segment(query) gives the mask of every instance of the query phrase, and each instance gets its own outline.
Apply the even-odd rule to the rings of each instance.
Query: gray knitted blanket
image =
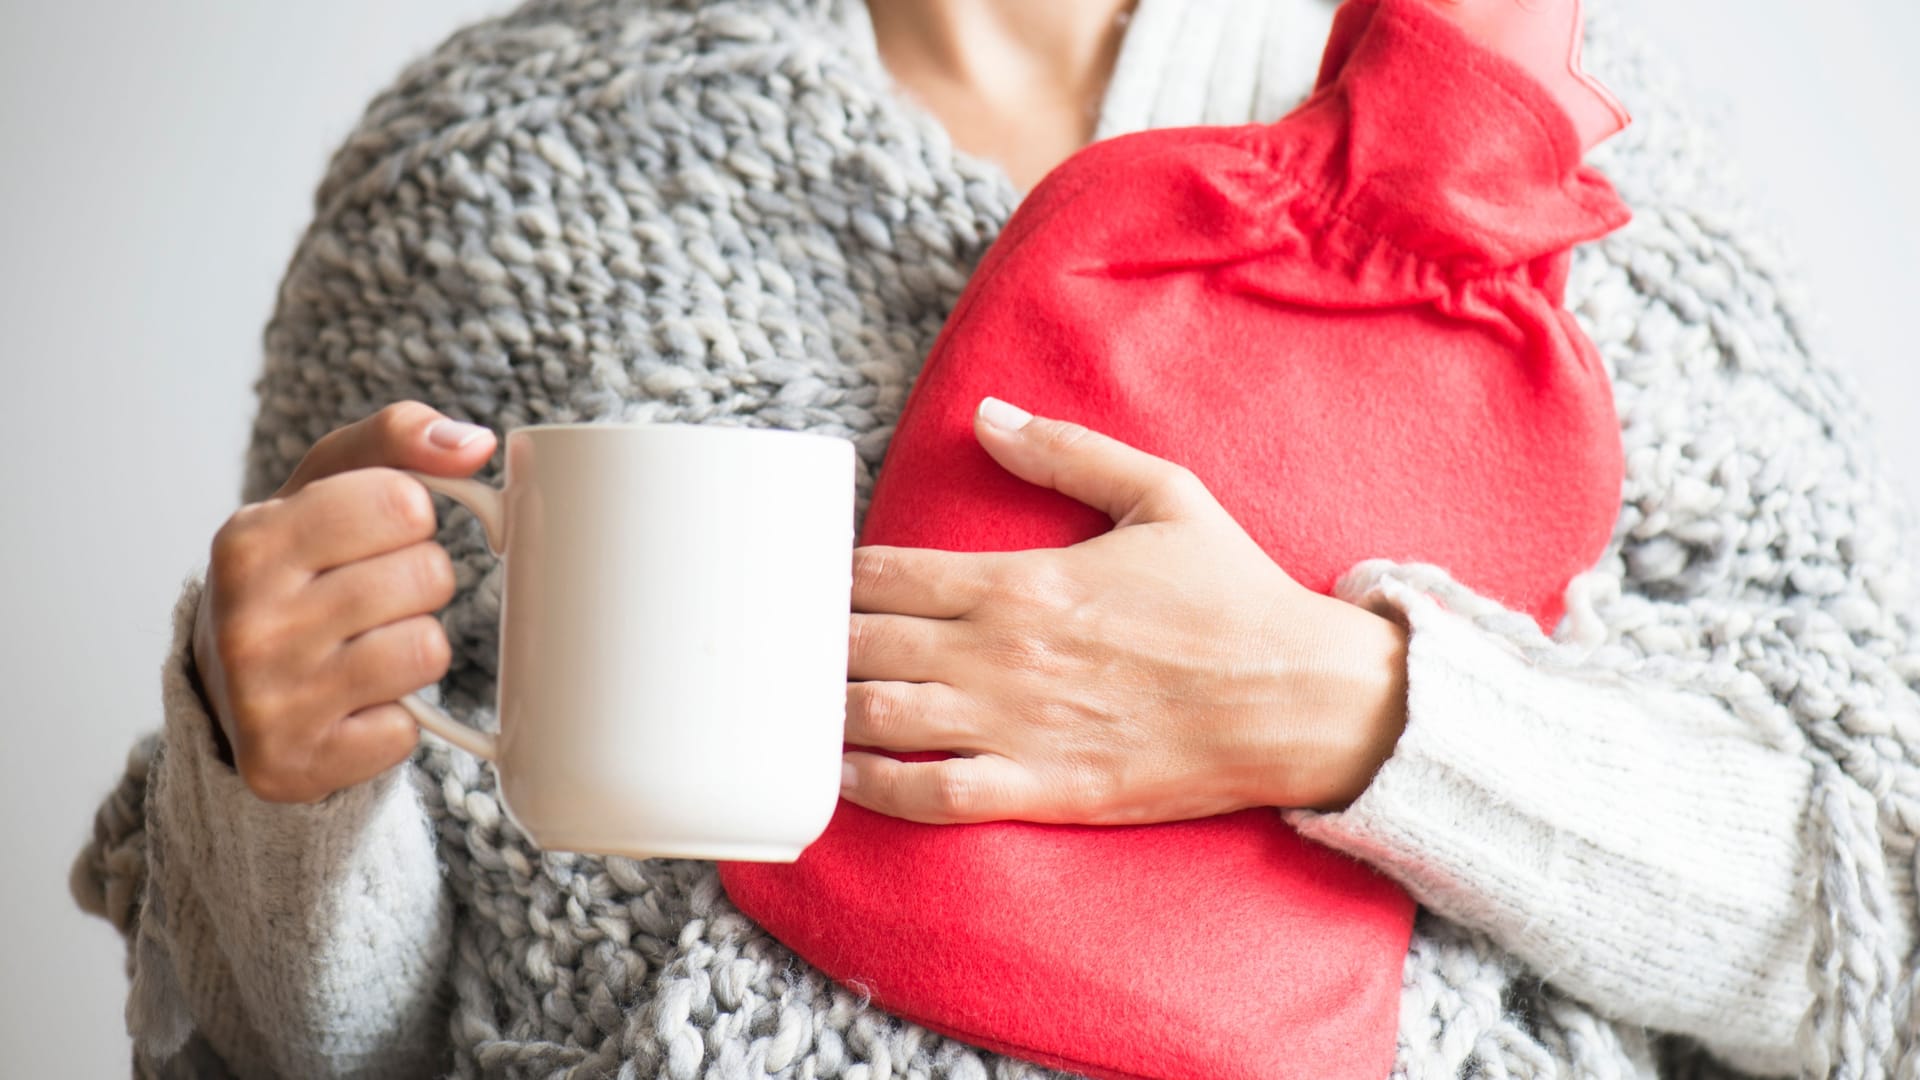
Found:
[[[913,377],[970,271],[1018,200],[1001,172],[955,151],[932,119],[901,102],[849,30],[860,18],[841,0],[577,0],[536,4],[458,34],[379,97],[331,164],[269,328],[244,498],[266,497],[320,435],[402,398],[498,429],[542,421],[610,420],[717,423],[826,432],[855,441],[861,513]],[[1557,639],[1423,567],[1364,566],[1342,591],[1396,582],[1431,596],[1571,697],[1603,689],[1623,705],[1687,695],[1809,778],[1780,850],[1805,852],[1802,902],[1814,922],[1786,962],[1806,974],[1804,1024],[1743,1047],[1681,1036],[1602,990],[1605,961],[1554,957],[1561,933],[1606,935],[1614,912],[1539,904],[1537,920],[1480,914],[1474,899],[1510,887],[1467,860],[1400,850],[1333,817],[1300,816],[1302,826],[1403,878],[1425,906],[1407,959],[1396,1077],[1720,1075],[1727,1063],[1815,1076],[1920,1076],[1912,957],[1915,839],[1920,823],[1920,634],[1906,521],[1864,441],[1848,382],[1808,347],[1801,306],[1738,212],[1702,134],[1673,107],[1674,94],[1598,12],[1587,62],[1634,110],[1636,125],[1593,157],[1637,213],[1632,226],[1577,253],[1568,299],[1613,373],[1629,466],[1617,535]],[[243,806],[203,744],[206,716],[180,695],[178,642],[168,668],[168,731],[139,745],[76,867],[75,894],[129,934],[138,1068],[153,1075],[408,1075],[443,1067],[464,1076],[972,1078],[1051,1075],[895,1020],[825,979],[731,908],[709,863],[595,858],[535,851],[501,813],[491,769],[430,739],[394,779],[312,809]],[[471,518],[447,514],[441,538],[454,557],[462,592],[443,617],[455,650],[442,704],[490,728],[501,574]],[[1643,956],[1621,936],[1621,964],[1714,989],[1729,979],[1690,952]],[[1672,803],[1623,776],[1605,817],[1664,814]],[[1686,835],[1707,816],[1656,823]],[[1499,804],[1498,775],[1471,798]]]

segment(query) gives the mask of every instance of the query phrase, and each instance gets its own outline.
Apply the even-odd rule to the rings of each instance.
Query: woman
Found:
[[[421,489],[383,466],[467,476],[490,460],[497,430],[541,420],[630,419],[808,428],[856,440],[862,509],[914,371],[972,266],[1026,186],[1089,138],[1145,126],[1272,119],[1307,88],[1330,10],[1317,0],[1188,6],[1145,0],[1123,28],[1118,0],[1049,5],[753,0],[709,3],[538,2],[458,35],[381,97],[333,163],[272,321],[244,499],[178,606],[163,735],[142,746],[76,869],[76,893],[130,934],[136,1063],[153,1075],[530,1074],[1022,1075],[1024,1068],[887,1018],[810,970],[729,907],[709,864],[538,855],[501,818],[489,770],[417,737],[392,697],[439,679],[445,705],[472,714],[490,703],[497,574],[464,516],[437,530]],[[1639,120],[1595,158],[1638,214],[1634,226],[1581,254],[1568,298],[1613,366],[1629,469],[1615,546],[1581,586],[1560,639],[1420,568],[1368,564],[1341,584],[1352,635],[1251,645],[1277,597],[1200,557],[1230,524],[1200,513],[1119,564],[1065,557],[1073,582],[1129,581],[1141,611],[1101,647],[1135,676],[1111,706],[1111,779],[1169,754],[1176,734],[1152,701],[1250,670],[1260,708],[1202,710],[1202,723],[1263,723],[1304,794],[1277,798],[1303,833],[1392,873],[1427,907],[1407,959],[1397,1070],[1406,1074],[1871,1071],[1909,1052],[1914,840],[1920,639],[1890,494],[1850,430],[1846,394],[1806,352],[1765,268],[1709,211],[1726,204],[1661,91],[1600,25],[1589,34],[1588,61]],[[1017,429],[980,424],[983,446],[1023,476],[1078,475],[1111,494],[1146,491],[1169,475],[1163,464],[1044,416]],[[1084,799],[1034,765],[1035,782],[988,797],[857,774],[848,796],[903,817],[1092,820]],[[981,640],[965,693],[995,697],[1019,677]],[[1166,811],[1119,782],[1100,811],[1136,820]],[[1020,684],[1035,703],[1074,701],[1086,687],[1064,678]],[[1038,764],[1056,747],[1015,720],[1001,734]],[[1328,662],[1358,652],[1378,665],[1356,675]],[[875,721],[853,694],[849,731]]]

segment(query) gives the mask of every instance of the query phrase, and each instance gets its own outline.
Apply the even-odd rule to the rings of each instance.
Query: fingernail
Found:
[[[851,789],[854,785],[857,773],[854,766],[850,763],[843,761],[841,777],[841,786],[843,790]]]
[[[449,450],[462,448],[485,434],[487,429],[480,426],[443,418],[431,425],[427,430],[427,438],[435,446]]]
[[[1032,418],[1032,414],[1014,405],[994,397],[989,396],[983,399],[979,407],[979,415],[990,425],[1004,430],[1015,431],[1024,427]]]

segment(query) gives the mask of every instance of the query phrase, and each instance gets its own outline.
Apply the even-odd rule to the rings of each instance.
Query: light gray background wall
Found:
[[[123,1075],[121,947],[109,928],[76,914],[65,893],[66,868],[133,735],[157,723],[155,672],[178,579],[197,565],[236,493],[258,332],[326,154],[397,65],[463,21],[499,7],[498,0],[187,0],[61,4],[4,0],[0,17],[0,391],[15,406],[0,425],[0,661],[7,704],[0,781],[0,1075]],[[1920,106],[1920,69],[1906,53],[1920,36],[1920,9],[1891,0],[1820,6],[1785,0],[1615,0],[1633,9],[1682,56],[1694,78],[1724,100],[1727,143],[1828,313],[1824,344],[1853,365],[1913,499],[1920,492],[1920,352],[1909,343],[1920,296],[1920,214],[1907,197],[1920,157],[1911,139]]]

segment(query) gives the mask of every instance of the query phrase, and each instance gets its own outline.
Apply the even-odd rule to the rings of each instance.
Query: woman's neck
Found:
[[[924,73],[976,88],[981,94],[1000,100],[1017,97],[1018,91],[1033,87],[1082,92],[1098,89],[1110,72],[1119,41],[1123,13],[1132,6],[1129,0],[870,0],[869,9],[878,45],[890,68],[897,63]]]
[[[869,0],[869,13],[879,54],[894,79],[940,119],[961,149],[999,162],[1022,190],[1091,138],[1101,99],[1117,57],[1130,0]]]

